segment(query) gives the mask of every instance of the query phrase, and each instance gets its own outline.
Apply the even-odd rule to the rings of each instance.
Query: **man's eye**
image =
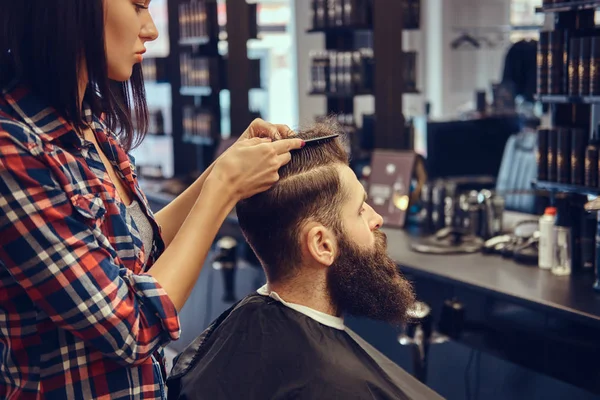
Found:
[[[136,10],[136,12],[140,13],[142,10],[146,10],[149,8],[141,4],[135,4]]]

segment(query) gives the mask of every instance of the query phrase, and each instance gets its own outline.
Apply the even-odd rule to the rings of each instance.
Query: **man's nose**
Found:
[[[373,230],[379,229],[382,227],[383,223],[383,219],[381,215],[374,211],[372,207],[369,205],[367,205],[372,213],[372,215],[370,221],[370,229]]]

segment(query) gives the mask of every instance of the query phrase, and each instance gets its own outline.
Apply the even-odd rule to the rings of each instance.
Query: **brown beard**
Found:
[[[387,238],[383,232],[375,231],[375,247],[371,250],[361,250],[351,243],[344,233],[338,234],[339,255],[329,269],[327,279],[328,288],[334,305],[339,313],[344,313],[392,323],[400,323],[406,320],[406,311],[414,302],[415,298],[412,286],[401,274],[396,264],[387,254]]]

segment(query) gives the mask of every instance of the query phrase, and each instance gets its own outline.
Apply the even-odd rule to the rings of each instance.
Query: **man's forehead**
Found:
[[[365,193],[364,189],[362,185],[351,168],[345,165],[339,165],[340,180],[342,184],[342,189],[345,190],[347,195],[352,198],[357,197],[363,197]]]

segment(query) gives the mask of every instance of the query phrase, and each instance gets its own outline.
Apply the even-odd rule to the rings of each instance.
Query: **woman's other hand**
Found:
[[[291,160],[291,151],[299,149],[305,145],[301,139],[284,139],[273,142],[270,138],[253,137],[249,139],[239,141],[226,152],[216,161],[208,179],[219,181],[225,187],[231,190],[234,197],[238,201],[267,190],[279,180],[278,170]]]

